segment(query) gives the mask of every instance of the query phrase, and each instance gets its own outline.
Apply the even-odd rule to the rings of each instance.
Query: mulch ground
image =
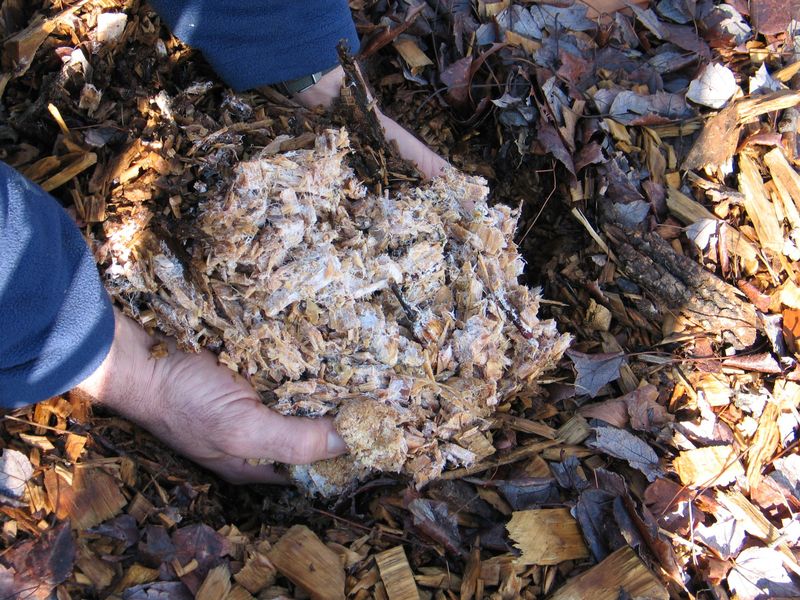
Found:
[[[570,598],[760,598],[800,597],[800,463],[798,439],[800,392],[800,181],[797,139],[800,69],[797,2],[664,0],[620,14],[587,18],[584,5],[566,2],[350,1],[363,43],[364,69],[385,109],[466,172],[487,177],[496,200],[520,209],[518,242],[528,260],[527,283],[544,288],[543,313],[577,338],[559,368],[532,394],[502,405],[491,426],[496,454],[418,490],[387,474],[330,504],[307,498],[291,488],[231,487],[173,454],[157,440],[113,415],[96,413],[74,393],[5,414],[0,431],[0,598],[246,599],[251,598]],[[0,2],[0,35],[4,40],[0,84],[0,157],[61,199],[95,247],[102,243],[102,223],[143,203],[165,218],[153,226],[168,227],[170,213],[191,210],[237,161],[277,142],[279,151],[308,147],[322,128],[345,119],[300,108],[274,92],[234,94],[219,81],[200,56],[170,36],[153,11],[139,0],[19,1]],[[388,189],[409,178],[408,170],[383,160],[364,142],[352,165],[375,190]]]

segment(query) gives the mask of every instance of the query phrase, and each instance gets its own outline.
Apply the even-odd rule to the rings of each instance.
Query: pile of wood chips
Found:
[[[270,406],[281,413],[311,417],[332,416],[351,454],[321,463],[290,468],[294,479],[309,491],[332,497],[373,471],[405,472],[419,487],[438,477],[446,466],[470,466],[494,453],[487,419],[499,404],[536,392],[537,377],[555,366],[571,339],[558,333],[554,322],[537,319],[539,294],[517,283],[524,265],[513,241],[517,220],[506,205],[488,206],[485,182],[453,171],[431,182],[379,197],[370,194],[343,161],[350,150],[347,132],[330,130],[316,139],[315,148],[276,154],[270,150],[235,166],[228,190],[206,199],[182,225],[198,233],[183,249],[185,260],[148,228],[151,218],[146,207],[105,224],[106,242],[98,252],[112,291],[135,315],[155,316],[156,324],[189,351],[207,347],[219,353],[220,361],[247,378]]]

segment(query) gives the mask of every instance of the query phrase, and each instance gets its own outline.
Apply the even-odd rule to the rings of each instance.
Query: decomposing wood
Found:
[[[277,569],[281,573],[311,596],[315,600],[344,600],[345,574],[337,555],[320,541],[318,537],[306,526],[295,525],[286,532],[269,552],[267,556]]]
[[[667,590],[661,582],[636,555],[630,547],[626,545],[609,556],[601,562],[584,573],[573,578],[551,596],[549,600],[585,600],[589,598],[596,600],[618,600],[622,591],[631,597],[650,598],[656,600],[668,600],[670,596]]]
[[[419,600],[419,595],[416,583],[404,550],[402,546],[397,546],[377,554],[375,560],[389,600]]]
[[[627,274],[669,309],[683,313],[697,323],[700,331],[719,333],[725,342],[738,349],[748,347],[755,342],[758,324],[754,307],[740,299],[735,289],[685,256],[678,255],[663,239],[652,233],[623,235],[620,230],[608,227],[607,232],[614,242],[617,253]]]
[[[708,119],[702,131],[682,164],[684,170],[698,169],[707,166],[718,167],[732,158],[736,150],[742,126],[752,119],[769,112],[783,110],[800,104],[800,92],[785,90],[750,98],[745,98],[733,103]]]
[[[108,242],[100,254],[110,257],[109,283],[135,316],[153,308],[160,326],[191,351],[207,345],[219,350],[221,363],[244,374],[277,412],[307,416],[335,416],[335,425],[350,449],[350,456],[291,469],[294,478],[310,491],[330,496],[372,471],[406,472],[420,487],[440,474],[446,465],[473,465],[495,450],[487,438],[488,420],[498,404],[536,386],[537,378],[556,363],[570,340],[556,331],[555,323],[537,318],[538,295],[517,282],[523,265],[512,239],[515,219],[508,207],[486,205],[487,189],[481,181],[452,171],[443,177],[383,199],[370,196],[343,162],[350,144],[346,132],[330,130],[318,138],[315,149],[260,157],[236,165],[228,191],[202,205],[196,226],[206,235],[191,246],[194,257],[149,225],[153,218],[143,209],[106,225]]]
[[[518,562],[525,565],[555,565],[565,561],[587,558],[589,554],[577,523],[567,508],[555,508],[520,511],[514,512],[506,527],[510,537],[521,552]]]

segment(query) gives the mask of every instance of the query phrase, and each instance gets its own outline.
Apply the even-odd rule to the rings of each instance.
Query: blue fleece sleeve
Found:
[[[91,374],[103,361],[112,343],[114,334],[114,316],[109,299],[101,283],[93,257],[76,225],[55,199],[0,161],[0,406],[10,408],[37,402],[71,389]]]
[[[179,39],[200,50],[219,76],[235,90],[244,90],[301,77],[330,68],[338,63],[336,47],[341,39],[347,39],[352,52],[358,52],[359,43],[347,0],[149,0],[153,6]]]

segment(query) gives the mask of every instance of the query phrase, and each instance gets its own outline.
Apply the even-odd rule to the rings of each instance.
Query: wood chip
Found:
[[[375,556],[376,563],[386,590],[389,600],[419,600],[419,594],[413,574],[410,567],[404,550],[402,546],[398,546],[380,553]]]
[[[782,201],[784,210],[792,227],[800,227],[800,175],[790,164],[782,150],[775,148],[764,155],[763,159],[768,168],[778,194]]]
[[[430,58],[422,51],[414,40],[409,38],[398,38],[392,43],[403,59],[405,60],[411,70],[412,74],[416,74],[426,66],[434,64]]]
[[[65,451],[68,459],[74,462],[78,460],[83,452],[83,451],[88,440],[88,437],[70,433],[66,436]]]
[[[230,575],[227,565],[221,564],[211,569],[196,594],[196,600],[224,600],[227,598],[231,588]]]
[[[754,226],[760,242],[763,247],[776,253],[782,251],[784,244],[783,229],[777,218],[775,207],[770,201],[762,179],[757,166],[751,157],[746,154],[739,154],[739,187],[744,196],[744,203],[745,209]]]
[[[551,596],[550,600],[615,600],[619,599],[623,590],[628,597],[648,598],[654,600],[669,600],[669,593],[660,581],[635,554],[629,546],[624,546],[587,571],[573,578]]]
[[[276,570],[265,554],[256,552],[248,557],[243,568],[234,575],[234,580],[252,594],[256,594],[265,588],[274,584],[276,576]]]
[[[587,558],[589,553],[577,523],[567,508],[556,508],[554,509],[539,509],[514,512],[506,527],[510,536],[521,553],[517,563],[527,565],[555,565],[567,560]]]
[[[744,476],[745,472],[733,446],[729,445],[703,447],[681,452],[672,463],[684,486],[701,487],[715,485],[726,485],[734,481],[740,476]]]
[[[306,592],[315,600],[344,600],[345,574],[337,555],[323,544],[317,536],[307,527],[300,525],[295,525],[287,531],[269,552],[268,557],[280,573]]]
[[[780,412],[778,405],[772,402],[768,402],[759,420],[758,428],[749,446],[747,456],[747,468],[746,473],[750,489],[757,487],[761,480],[763,468],[772,457],[778,447],[779,437],[778,419]]]
[[[117,515],[128,502],[120,490],[116,479],[101,469],[91,469],[77,468],[70,484],[52,469],[45,471],[44,482],[50,501],[54,507],[57,518],[62,519],[70,518],[73,529],[86,529],[99,524]]]

